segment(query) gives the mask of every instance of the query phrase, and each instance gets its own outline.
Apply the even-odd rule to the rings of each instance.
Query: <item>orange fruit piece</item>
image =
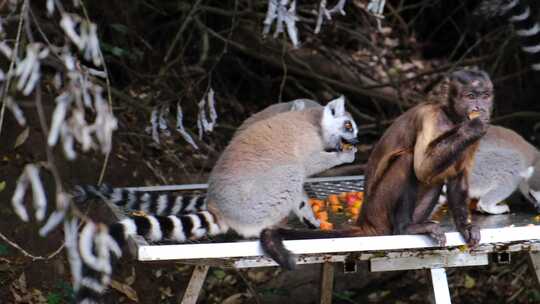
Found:
[[[321,205],[319,206],[325,205],[325,202],[323,200],[312,198],[311,197],[308,201],[308,202],[311,206],[316,205]]]
[[[338,213],[343,211],[343,206],[339,205],[332,205],[330,208],[333,213]]]
[[[320,227],[321,230],[332,230],[333,228],[333,224],[329,222],[321,222]]]
[[[339,205],[340,203],[338,196],[334,194],[332,194],[328,196],[328,201],[330,205]]]
[[[312,209],[314,213],[317,213],[322,210],[322,206],[320,205],[316,204],[312,206]]]
[[[321,211],[317,213],[316,214],[316,218],[317,218],[322,221],[328,221],[328,213],[325,211]]]

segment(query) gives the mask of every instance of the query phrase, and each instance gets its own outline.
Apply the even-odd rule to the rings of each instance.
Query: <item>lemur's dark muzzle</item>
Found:
[[[359,141],[357,137],[353,137],[355,138],[347,139],[343,138],[342,140],[347,143],[353,145],[358,145],[359,143]]]

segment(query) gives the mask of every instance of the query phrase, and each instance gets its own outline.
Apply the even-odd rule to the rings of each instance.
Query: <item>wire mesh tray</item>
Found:
[[[354,176],[325,177],[315,178],[310,178],[306,180],[304,187],[309,197],[321,199],[325,198],[330,194],[338,194],[344,192],[358,192],[363,191],[364,180],[364,176],[360,175]],[[140,191],[178,192],[185,194],[195,193],[200,194],[205,192],[208,186],[207,184],[187,184],[183,185],[156,186],[142,187],[131,187],[126,189]]]

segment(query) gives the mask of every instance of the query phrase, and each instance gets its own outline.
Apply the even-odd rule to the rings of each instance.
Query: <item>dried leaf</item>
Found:
[[[135,302],[139,302],[138,296],[135,290],[128,285],[126,284],[121,283],[115,280],[111,280],[110,284],[112,288],[123,294],[129,298],[131,300]]]
[[[134,268],[132,266],[131,271],[131,275],[126,278],[125,281],[128,285],[133,285],[134,281],[135,283],[136,277],[136,273]]]
[[[475,287],[476,283],[475,279],[466,274],[465,273],[465,277],[464,284],[465,288],[470,289]]]
[[[162,300],[168,298],[172,297],[173,295],[171,288],[168,286],[166,287],[159,287],[160,295],[161,293],[161,298]]]
[[[14,145],[14,149],[15,149],[25,143],[29,136],[29,129],[28,127],[20,133],[17,137]]]
[[[5,181],[1,181],[0,184],[0,191],[1,193],[4,189],[5,191],[6,183]]]
[[[231,296],[230,296],[224,300],[223,300],[222,304],[241,304],[246,302],[245,300],[251,297],[250,294],[244,293],[238,293]]]

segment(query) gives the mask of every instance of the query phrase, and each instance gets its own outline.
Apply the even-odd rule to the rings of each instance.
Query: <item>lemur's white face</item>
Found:
[[[334,149],[341,150],[343,143],[350,144],[357,144],[358,142],[357,138],[358,132],[357,126],[352,117],[349,113],[345,111],[345,101],[343,96],[342,96],[329,102],[324,108],[321,123],[323,141],[326,149]]]

